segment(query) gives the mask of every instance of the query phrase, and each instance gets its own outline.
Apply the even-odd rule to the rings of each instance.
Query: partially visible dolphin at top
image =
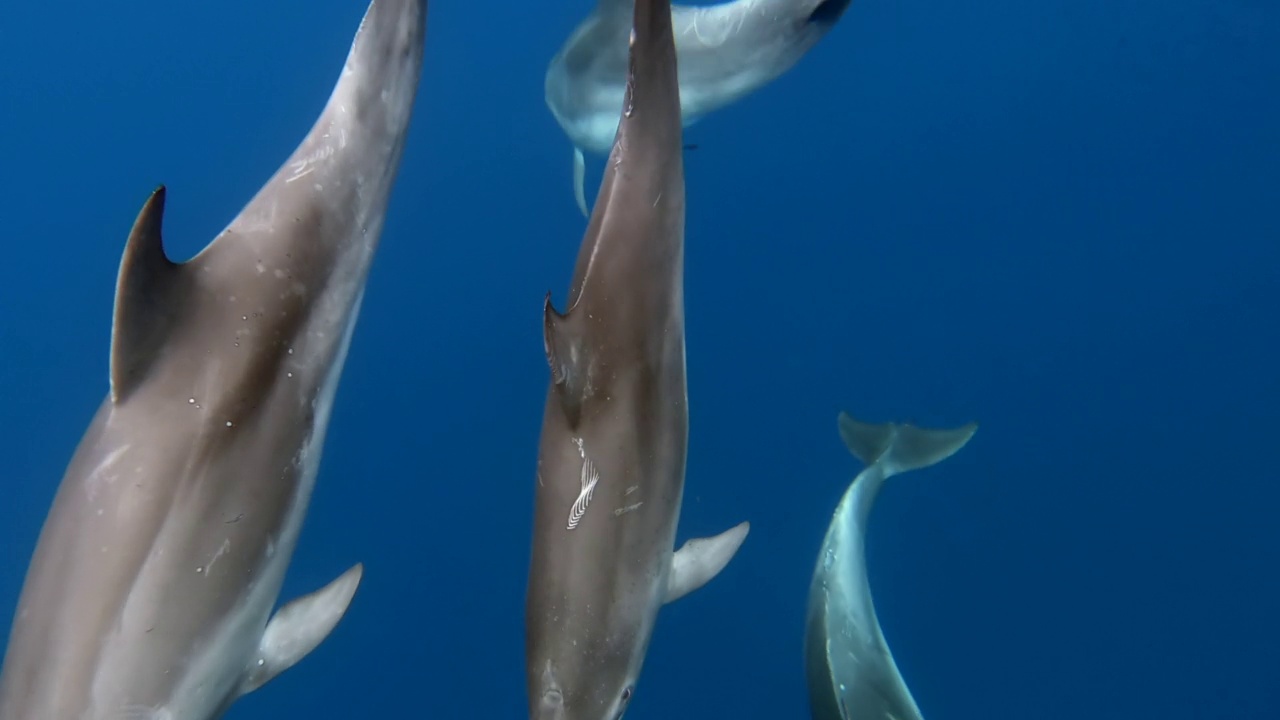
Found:
[[[832,28],[850,5],[852,0],[734,0],[711,6],[672,5],[672,22],[679,67],[680,110],[683,125],[688,126],[706,114],[734,102],[776,79],[796,64]],[[584,151],[600,154],[608,153],[618,126],[618,112],[627,83],[627,50],[633,0],[599,0],[595,9],[579,24],[549,64],[545,77],[545,100],[555,118],[574,145],[574,197],[584,217],[587,213],[584,188],[585,176]]]
[[[688,432],[683,285],[685,197],[675,55],[669,0],[636,0],[627,93],[618,105],[623,119],[578,257],[564,314],[555,311],[548,292],[543,311],[544,347],[551,373],[539,446],[531,558],[526,597],[526,672],[529,716],[535,720],[619,720],[631,700],[660,607],[704,585],[728,564],[750,529],[745,522],[713,538],[693,539],[673,553],[683,494]]]
[[[973,423],[952,429],[923,429],[907,424],[872,424],[861,422],[842,412],[838,418],[839,433],[851,453],[867,465],[849,486],[840,501],[823,542],[810,587],[805,645],[805,665],[813,720],[922,720],[921,714],[896,665],[877,620],[868,581],[865,560],[865,537],[867,518],[884,481],[896,474],[927,467],[942,461],[962,448],[978,429]]]
[[[319,591],[291,602],[270,617],[296,544],[317,475],[330,412],[400,162],[421,72],[427,5],[425,0],[375,0],[367,10],[328,102],[300,146],[221,234],[191,261],[177,264],[167,259],[160,236],[166,189],[156,189],[142,209],[128,239],[118,274],[110,357],[110,389],[67,468],[36,547],[16,610],[0,683],[0,720],[209,720],[220,717],[237,698],[263,685],[313,650],[341,620],[361,579],[359,564]]]

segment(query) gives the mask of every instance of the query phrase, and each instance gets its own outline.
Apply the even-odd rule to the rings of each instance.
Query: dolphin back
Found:
[[[345,614],[363,574],[358,564],[322,589],[288,603],[272,616],[319,471],[327,425],[402,152],[421,71],[427,0],[371,0],[325,106],[299,144],[217,238],[186,263],[168,259],[161,239],[166,190],[154,190],[134,225],[119,266],[110,358],[110,389],[71,458],[36,545],[18,602],[0,676],[0,720],[213,720],[238,698],[284,672],[322,642]]]

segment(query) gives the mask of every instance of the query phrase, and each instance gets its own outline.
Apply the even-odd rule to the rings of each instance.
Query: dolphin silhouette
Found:
[[[870,424],[856,420],[843,412],[838,417],[839,432],[850,452],[868,466],[850,484],[838,505],[823,542],[810,587],[805,645],[805,662],[813,720],[923,720],[919,710],[898,669],[876,618],[865,565],[865,535],[868,516],[882,485],[890,476],[939,463],[962,448],[977,430],[976,423],[952,429],[923,429],[907,424]]]

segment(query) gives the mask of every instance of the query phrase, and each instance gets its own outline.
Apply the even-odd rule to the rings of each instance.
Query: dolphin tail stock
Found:
[[[885,478],[900,473],[929,467],[949,457],[963,447],[977,430],[977,424],[972,422],[956,428],[938,429],[926,429],[903,423],[873,424],[857,420],[842,411],[838,418],[839,434],[850,452],[867,466],[878,465],[883,469]]]
[[[584,217],[589,217],[589,212],[586,201],[585,194],[585,156],[583,150],[575,146],[574,148],[573,167],[573,179],[575,200],[578,207]]]
[[[252,692],[294,665],[321,644],[330,634],[347,611],[362,578],[363,563],[357,563],[327,585],[307,595],[294,599],[279,609],[267,625],[251,664],[246,670],[239,689],[240,696]]]

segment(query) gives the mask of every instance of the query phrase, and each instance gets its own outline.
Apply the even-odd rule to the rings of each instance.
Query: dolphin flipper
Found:
[[[744,541],[749,531],[749,522],[744,522],[714,537],[689,539],[673,557],[665,599],[669,603],[703,586],[722,571],[734,556]]]
[[[589,213],[585,197],[585,159],[583,150],[575,146],[574,150],[573,169],[574,195],[577,205],[584,217],[589,217]]]
[[[248,668],[240,689],[241,695],[252,692],[295,664],[318,646],[334,629],[347,610],[361,580],[363,568],[362,563],[357,563],[326,586],[310,594],[295,599],[278,610],[265,629],[253,664]]]
[[[839,431],[842,439],[852,454],[868,466],[878,464],[884,468],[885,477],[931,466],[949,457],[963,447],[977,430],[977,423],[971,423],[951,429],[925,429],[907,424],[872,424],[856,420],[842,411],[838,418]]]

